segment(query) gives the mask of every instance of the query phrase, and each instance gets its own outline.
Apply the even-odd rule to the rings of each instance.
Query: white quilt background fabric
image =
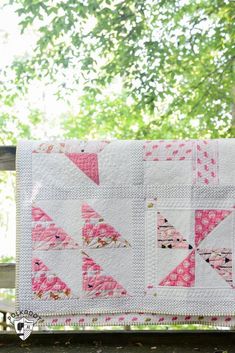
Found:
[[[40,315],[46,324],[105,325],[206,322],[234,326],[235,298],[234,245],[235,179],[235,139],[210,140],[104,140],[18,141],[16,159],[17,181],[17,262],[16,288],[17,296],[16,309],[21,310],[30,310]]]

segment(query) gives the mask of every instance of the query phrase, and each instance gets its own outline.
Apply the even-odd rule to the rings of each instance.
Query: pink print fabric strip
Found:
[[[42,317],[41,325],[126,325],[176,323],[202,323],[234,326],[235,295],[235,139],[189,140],[75,140],[58,141],[19,141],[17,149],[17,263],[16,290],[17,294],[16,309],[33,311]]]

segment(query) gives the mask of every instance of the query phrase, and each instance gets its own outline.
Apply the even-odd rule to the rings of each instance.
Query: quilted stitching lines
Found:
[[[232,287],[233,287],[232,274],[232,253],[231,249],[221,248],[223,249],[214,249],[210,250],[202,249],[198,249],[198,252],[211,267],[216,270],[219,275]]]
[[[82,216],[84,220],[84,224],[82,229],[83,245],[84,247],[95,248],[100,248],[104,247],[106,248],[113,247],[117,248],[122,247],[131,247],[128,241],[122,238],[121,234],[117,231],[103,219],[101,215],[96,212],[93,208],[86,203],[82,205]]]
[[[174,286],[191,287],[194,285],[195,281],[195,251],[192,251],[173,271],[158,284],[161,286]]]
[[[210,248],[208,249],[204,247],[200,248],[202,241],[227,217],[232,213],[228,210],[195,210],[194,216],[195,214],[194,244],[190,245],[178,231],[168,221],[160,212],[157,212],[157,242],[158,248],[177,249],[181,248],[186,249],[193,249],[182,262],[178,265],[166,276],[159,282],[159,286],[172,286],[191,287],[195,285],[195,253],[199,254],[231,287],[234,287],[232,279],[232,250],[229,248]]]
[[[80,249],[76,256],[81,257],[82,275],[82,280],[81,289],[82,293],[81,297],[90,298],[122,297],[128,295],[127,290],[116,280],[110,275],[97,263],[93,259],[92,255],[86,253],[82,250],[105,248],[125,248],[130,247],[129,242],[121,236],[122,235],[103,219],[101,215],[92,208],[86,201],[81,207],[81,217],[84,222],[81,230],[81,234],[83,242],[81,246],[61,228],[54,223],[53,218],[44,211],[43,208],[33,204],[32,211],[32,232],[33,250],[64,250],[71,249],[75,250]],[[54,274],[52,274],[42,260],[37,258],[38,254],[36,254],[32,266],[32,289],[35,299],[64,299],[72,295],[71,289]]]
[[[197,247],[201,241],[222,221],[231,213],[231,211],[225,210],[196,210],[195,213],[195,243]]]
[[[83,263],[82,267],[83,275],[83,290],[86,296],[91,298],[98,297],[119,297],[127,295],[127,291],[111,276],[104,274],[103,268],[99,265],[89,256],[83,251]]]
[[[218,184],[218,172],[217,149],[217,145],[215,148],[213,145],[210,141],[211,140],[205,140],[201,141],[197,141],[196,146],[196,158],[197,174],[196,176],[197,180],[197,184]]]
[[[167,141],[161,140],[159,141],[146,141],[143,147],[144,149],[144,160],[160,161],[161,160],[171,161],[175,160],[179,161],[183,160],[190,159],[192,158],[193,146],[193,142],[191,141],[181,140],[183,141],[175,140],[171,140]]]
[[[48,216],[41,208],[37,207],[32,207],[32,220],[35,221],[52,221],[51,217]]]
[[[49,250],[75,249],[79,247],[77,243],[61,228],[58,227],[53,223],[44,226],[40,224],[36,224],[32,230],[33,248],[33,249],[44,250]]]
[[[179,248],[192,249],[192,245],[188,244],[186,240],[181,233],[174,228],[172,224],[170,224],[168,220],[159,212],[157,212],[157,235],[158,247],[163,248]]]
[[[122,238],[121,234],[105,221],[103,217],[97,212],[87,203],[82,203],[82,217],[84,220],[84,224],[82,229],[83,249],[115,248],[126,248],[131,246],[128,241]],[[128,295],[126,289],[113,278],[112,276],[104,274],[103,268],[98,264],[86,253],[82,251],[83,256],[82,259],[83,263],[82,267],[83,287],[83,292],[86,297],[94,298],[101,297],[119,297]]]
[[[216,142],[212,140],[200,140],[196,141],[188,140],[169,140],[151,141],[145,141],[143,148],[143,161],[169,161],[167,162],[175,161],[179,161],[192,160],[192,168],[194,172],[194,177],[192,181],[193,184],[199,184],[208,185],[210,184],[215,185],[219,183],[218,174],[218,147]]]
[[[59,299],[63,299],[69,297],[71,293],[71,289],[55,274],[43,263],[41,259],[37,258],[33,258],[32,263],[32,289],[35,299],[52,299],[56,300]]]
[[[83,140],[78,142],[76,141],[68,144],[64,143],[54,142],[56,143],[41,143],[37,148],[33,150],[33,153],[62,153],[78,168],[91,180],[98,185],[100,184],[99,178],[98,155],[105,147],[105,146],[111,142],[107,140],[99,141],[87,141]]]
[[[229,156],[229,146],[225,147],[226,141],[176,141],[163,141],[113,142],[106,148],[107,143],[97,146],[86,143],[53,143],[43,144],[34,151],[24,149],[22,164],[19,171],[23,176],[20,182],[27,192],[21,191],[19,204],[26,206],[22,213],[22,222],[27,238],[19,246],[24,252],[20,257],[22,269],[28,270],[19,282],[20,306],[32,302],[32,307],[40,309],[47,315],[67,315],[66,320],[83,312],[92,313],[112,312],[137,310],[144,303],[143,311],[163,312],[192,315],[204,315],[227,314],[233,312],[234,280],[232,251],[234,244],[229,232],[234,224],[234,217],[230,217],[234,190],[231,165],[234,158]],[[147,209],[143,209],[144,203],[157,195],[156,206],[149,203]],[[32,214],[32,225],[31,230],[29,204],[32,199],[36,202]],[[220,168],[221,185],[214,187],[218,182],[218,164]],[[31,251],[24,265],[25,252],[31,247]],[[24,166],[29,167],[30,175],[25,172]],[[156,298],[145,297],[145,293],[156,296]],[[35,140],[30,146],[39,146]],[[219,149],[219,162],[217,152],[217,144]],[[171,320],[177,321],[176,314]],[[32,239],[28,236],[32,229]],[[34,262],[31,268],[32,254]]]
[[[98,162],[98,158],[97,154],[91,153],[67,153],[66,156],[84,173],[93,181],[97,184],[99,185],[99,173]]]
[[[45,211],[38,207],[32,207],[32,219],[34,222],[32,230],[33,250],[53,250],[72,249],[76,249],[79,247],[77,242],[62,229],[55,224],[50,216],[47,215]]]

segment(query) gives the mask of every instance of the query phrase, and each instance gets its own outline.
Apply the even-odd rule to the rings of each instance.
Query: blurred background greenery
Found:
[[[94,139],[108,138],[115,139],[149,139],[226,138],[235,137],[235,25],[235,2],[227,0],[45,0],[2,0],[0,4],[0,141],[1,145],[15,145],[19,139],[63,139],[67,138]],[[15,261],[15,172],[0,172],[0,257],[6,262]],[[13,292],[7,292],[10,299],[15,297]],[[0,296],[6,296],[6,291],[1,291]]]

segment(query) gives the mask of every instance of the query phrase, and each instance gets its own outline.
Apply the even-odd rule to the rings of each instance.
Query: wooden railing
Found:
[[[15,165],[16,147],[14,146],[0,146],[0,170],[3,171],[10,171],[15,170]]]
[[[15,163],[16,147],[14,146],[0,146],[0,171],[11,171],[15,170]],[[0,288],[14,288],[15,286],[15,264],[9,263],[11,264],[0,263]]]

